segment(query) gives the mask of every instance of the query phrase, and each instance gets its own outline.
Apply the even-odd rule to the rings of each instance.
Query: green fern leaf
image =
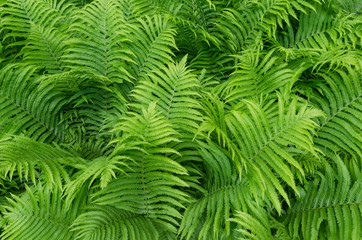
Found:
[[[155,222],[152,219],[142,215],[135,214],[109,206],[99,206],[95,205],[87,207],[87,211],[78,216],[72,224],[72,229],[75,233],[75,239],[86,240],[104,240],[127,239],[141,240],[148,239],[158,239],[158,230],[155,226]]]
[[[0,125],[4,127],[2,133],[17,134],[24,132],[26,135],[42,142],[48,142],[55,141],[57,142],[66,141],[66,137],[64,132],[64,128],[60,123],[60,113],[65,103],[60,92],[52,91],[51,86],[39,87],[34,80],[35,71],[34,67],[19,65],[9,65],[0,71]]]
[[[4,213],[4,220],[6,224],[1,235],[2,239],[7,240],[20,240],[27,239],[32,240],[59,239],[70,240],[74,239],[74,234],[70,230],[70,226],[77,215],[79,210],[79,206],[83,201],[77,201],[69,211],[64,208],[64,203],[61,197],[61,191],[55,187],[51,190],[38,185],[33,189],[27,187],[26,194],[22,197],[18,197],[13,195],[13,199],[9,199],[8,205],[4,206],[6,210]]]
[[[346,167],[338,156],[336,159],[337,172],[329,165],[326,166],[325,173],[320,173],[306,188],[306,195],[298,200],[289,211],[285,223],[288,225],[291,236],[296,238],[300,235],[304,239],[359,239],[361,235],[361,227],[360,223],[362,218],[362,195],[361,190],[362,178],[357,179],[355,182],[351,182],[350,175]]]
[[[117,208],[132,212],[136,214],[142,214],[148,217],[156,219],[162,224],[162,227],[172,232],[176,232],[177,219],[182,218],[178,208],[184,208],[184,203],[187,202],[187,194],[177,188],[189,186],[177,176],[188,174],[186,169],[176,162],[167,157],[167,154],[176,153],[176,151],[164,146],[164,144],[176,141],[180,141],[175,137],[176,132],[172,129],[170,124],[165,117],[161,116],[156,110],[156,103],[151,103],[148,109],[143,109],[142,114],[130,113],[130,116],[125,117],[117,131],[122,131],[122,137],[113,141],[118,144],[111,156],[115,158],[122,156],[126,156],[132,159],[132,161],[125,160],[131,170],[125,170],[126,174],[120,175],[115,181],[110,183],[107,187],[97,193],[93,194],[92,198],[95,203],[103,205],[111,205]]]

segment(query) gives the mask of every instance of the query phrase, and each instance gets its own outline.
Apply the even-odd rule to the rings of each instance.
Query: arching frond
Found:
[[[63,111],[62,118],[62,123],[67,126],[67,131],[71,137],[72,143],[75,148],[82,153],[83,158],[94,159],[109,153],[111,151],[108,144],[109,139],[113,137],[110,130],[119,120],[127,110],[125,103],[126,101],[122,94],[122,86],[116,84],[112,84],[106,87],[104,85],[110,84],[108,79],[103,76],[92,73],[94,72],[83,70],[73,70],[58,74],[54,74],[40,78],[39,81],[41,86],[51,86],[54,90],[61,91],[67,97],[67,104]]]
[[[70,69],[87,69],[99,75],[105,76],[112,81],[121,83],[128,78],[128,74],[122,65],[122,62],[130,60],[129,57],[130,52],[123,47],[123,42],[128,41],[125,37],[126,33],[124,29],[124,22],[118,1],[114,0],[109,1],[105,0],[97,0],[86,6],[76,15],[76,19],[69,31],[73,34],[74,38],[70,39],[67,44],[71,45],[63,59],[67,64]]]
[[[300,237],[313,240],[320,239],[359,239],[361,235],[361,227],[362,211],[361,207],[362,201],[362,194],[361,190],[362,184],[362,179],[361,177],[354,182],[351,181],[349,172],[339,157],[336,157],[336,171],[329,165],[326,166],[324,173],[319,173],[314,180],[308,184],[302,197],[295,202],[289,211],[284,223],[288,226],[290,234],[294,238]]]
[[[361,237],[362,131],[362,57],[362,6],[359,0],[0,0],[0,238],[6,240],[197,240],[275,239],[356,240]]]
[[[65,101],[60,92],[53,91],[51,86],[40,87],[34,82],[35,69],[34,67],[19,65],[9,65],[0,71],[0,125],[3,126],[3,133],[16,134],[23,133],[27,136],[31,137],[35,140],[46,142],[56,141],[57,143],[66,139],[64,128],[60,123],[60,113],[65,103]]]
[[[262,189],[279,212],[282,210],[277,196],[277,192],[282,195],[285,200],[289,202],[287,194],[280,183],[279,177],[297,192],[293,173],[290,168],[295,168],[303,174],[303,170],[290,152],[293,149],[298,148],[315,155],[319,150],[313,146],[312,135],[318,125],[312,120],[317,117],[323,116],[322,112],[316,109],[308,108],[306,104],[299,104],[296,98],[290,101],[280,96],[277,102],[278,108],[273,111],[266,111],[257,103],[247,100],[242,100],[248,109],[234,109],[226,113],[222,103],[218,102],[218,106],[210,105],[205,109],[207,117],[203,124],[201,124],[199,131],[203,131],[209,135],[215,132],[215,139],[221,146],[225,147],[229,150],[240,175],[246,170],[251,173],[253,181]],[[214,103],[218,100],[214,99]]]
[[[157,100],[157,107],[161,112],[176,128],[176,130],[185,131],[193,134],[198,127],[198,123],[202,120],[199,110],[200,106],[196,98],[198,95],[197,88],[199,87],[199,83],[194,75],[186,68],[186,57],[184,57],[179,64],[171,64],[158,70],[154,70],[149,76],[137,84],[136,88],[133,91],[133,97],[137,101],[133,104],[140,108],[147,106],[153,101]]]
[[[251,97],[258,98],[263,94],[267,95],[272,92],[285,86],[291,87],[296,80],[293,71],[288,68],[287,64],[282,62],[279,56],[273,55],[274,51],[270,51],[266,54],[258,52],[243,52],[243,54],[235,56],[238,60],[238,63],[235,71],[231,74],[229,79],[223,83],[223,93],[225,101],[228,102],[237,101],[245,98],[250,99]]]
[[[119,114],[118,110],[124,111],[126,110],[122,110],[122,95],[117,95],[116,89],[112,92],[112,87],[103,86],[109,84],[109,80],[104,76],[95,74],[91,71],[81,70],[73,70],[61,73],[45,76],[39,79],[40,86],[48,87],[51,86],[54,90],[61,91],[67,98],[67,103],[66,107],[63,111],[62,118],[62,122],[67,125],[68,131],[72,133],[73,138],[85,136],[90,137],[99,136],[108,114]],[[118,108],[114,109],[112,102],[114,96],[120,101],[115,104]]]
[[[85,212],[78,216],[72,224],[72,230],[76,234],[74,239],[81,240],[104,240],[127,239],[137,240],[154,239],[158,239],[159,234],[154,222],[153,219],[149,218],[144,215],[134,214],[134,213],[122,210],[109,206],[104,206],[92,205],[87,207]]]
[[[20,181],[24,180],[27,181],[31,179],[33,183],[44,179],[40,176],[44,175],[45,181],[49,187],[54,184],[60,187],[65,182],[70,182],[70,177],[65,167],[67,166],[71,166],[75,167],[84,165],[84,160],[73,153],[68,152],[56,146],[38,142],[26,137],[16,136],[18,137],[10,137],[0,140],[0,165],[1,173],[6,179],[7,175],[11,180],[16,171],[20,178]]]
[[[5,37],[22,37],[26,38],[33,24],[39,27],[55,27],[61,17],[55,10],[51,8],[41,1],[15,0],[6,1],[2,4],[1,19],[2,28],[10,31]]]
[[[93,183],[99,179],[99,187],[102,189],[106,187],[112,179],[117,177],[121,173],[126,173],[122,168],[126,168],[129,166],[125,163],[127,159],[130,160],[127,156],[118,156],[111,158],[105,157],[101,157],[97,158],[90,162],[83,165],[82,170],[72,176],[74,180],[67,183],[65,193],[67,206],[71,204],[73,200],[77,197],[78,192],[82,190],[83,185],[87,184],[89,189]]]
[[[67,48],[64,42],[68,39],[68,36],[62,33],[55,28],[44,28],[39,26],[33,25],[29,33],[26,46],[21,50],[24,55],[24,62],[41,67],[45,67],[48,74],[57,73],[62,71],[65,66],[61,58],[64,54]]]
[[[231,224],[228,220],[231,216],[231,212],[235,210],[248,210],[248,203],[254,201],[251,196],[253,192],[258,197],[260,196],[258,190],[250,188],[245,178],[238,178],[236,170],[231,159],[225,154],[228,154],[215,144],[211,142],[205,143],[200,142],[201,147],[200,152],[205,165],[205,189],[200,196],[189,204],[186,210],[179,230],[179,234],[182,239],[226,239],[232,235]]]
[[[242,237],[238,238],[239,239],[247,240],[248,239],[262,240],[267,239],[273,239],[273,236],[271,232],[271,228],[270,224],[268,220],[267,213],[264,211],[259,211],[263,214],[258,216],[258,218],[254,217],[251,215],[247,213],[237,211],[233,218],[229,219],[228,221],[234,222],[238,224],[238,226],[235,230],[241,233]]]
[[[168,157],[182,164],[185,168],[190,170],[197,175],[199,175],[195,169],[194,163],[201,160],[197,151],[198,145],[192,141],[195,132],[202,119],[200,111],[200,105],[198,101],[199,97],[198,90],[200,86],[199,82],[196,77],[186,66],[186,55],[179,63],[173,64],[168,64],[168,66],[154,71],[148,75],[146,79],[139,81],[133,92],[133,101],[132,105],[141,110],[143,106],[147,106],[153,101],[157,100],[157,108],[170,122],[174,127],[174,129],[180,133],[179,138],[183,142],[168,145],[177,150],[181,155],[177,154],[173,154]],[[181,178],[193,186],[197,180],[192,176],[182,176]]]
[[[220,40],[212,34],[214,27],[215,22],[218,16],[218,12],[221,9],[214,7],[216,6],[207,0],[183,0],[179,7],[175,13],[171,15],[172,20],[175,22],[178,28],[178,46],[182,49],[189,53],[194,49],[191,48],[195,48],[194,51],[200,51],[202,47],[211,46],[215,46],[218,48],[220,48],[222,44]],[[220,1],[215,4],[223,5]]]
[[[173,62],[172,56],[173,54],[171,49],[176,48],[174,40],[175,30],[171,22],[166,18],[156,14],[153,18],[147,16],[145,20],[139,18],[137,23],[131,24],[128,25],[128,29],[131,34],[129,36],[132,42],[126,46],[134,53],[134,61],[137,64],[131,64],[130,68],[133,78],[137,80],[146,76],[155,69],[160,69],[168,63]]]
[[[263,0],[261,1],[244,1],[239,8],[228,8],[223,11],[217,23],[217,30],[219,33],[220,37],[224,38],[226,43],[225,46],[231,53],[236,53],[242,50],[243,47],[248,46],[257,46],[262,40],[261,35],[265,34],[271,37],[275,37],[277,28],[280,27],[282,28],[286,25],[291,25],[291,18],[297,19],[297,12],[305,12],[310,9],[314,9],[313,4],[303,0],[294,0],[290,1],[282,0]],[[320,2],[315,0],[311,2]]]
[[[176,226],[181,215],[178,209],[184,208],[184,204],[187,200],[187,194],[179,189],[188,185],[177,176],[188,174],[181,165],[167,157],[168,154],[176,153],[176,151],[164,145],[167,143],[178,141],[175,132],[166,118],[156,111],[156,103],[151,103],[147,110],[143,108],[142,115],[133,112],[123,120],[118,129],[122,133],[122,137],[114,141],[117,143],[114,153],[110,157],[118,158],[123,156],[127,156],[133,160],[126,162],[131,169],[125,170],[126,174],[121,175],[102,190],[94,194],[92,198],[95,203],[103,205],[111,205],[117,208],[132,212],[136,214],[142,214],[146,216],[157,220],[165,230],[176,232]]]
[[[326,114],[326,118],[320,119],[320,127],[317,129],[315,137],[315,144],[329,156],[334,156],[334,153],[341,150],[352,155],[356,159],[362,159],[362,126],[361,122],[362,116],[362,100],[361,73],[357,72],[352,69],[347,69],[347,71],[339,70],[325,73],[321,72],[317,75],[322,78],[322,82],[317,87],[318,91],[314,91],[310,96],[311,101],[319,108],[323,110]]]
[[[53,9],[59,14],[62,16],[63,16],[62,23],[65,24],[69,24],[73,15],[74,15],[77,9],[76,8],[76,0],[39,0],[42,1],[48,8]]]
[[[2,239],[7,240],[27,239],[32,240],[56,239],[73,240],[75,235],[70,230],[70,226],[79,213],[79,206],[84,201],[79,198],[69,211],[64,207],[64,203],[61,196],[61,191],[55,187],[51,190],[38,185],[33,189],[28,187],[25,195],[21,197],[13,195],[8,204],[2,207],[6,209],[4,212],[4,230],[1,235]]]
[[[277,38],[277,42],[274,43],[278,46],[277,48],[292,58],[305,57],[312,58],[330,50],[337,48],[350,50],[353,45],[361,45],[362,32],[357,26],[361,24],[361,21],[353,17],[334,12],[329,7],[319,6],[316,11],[310,11],[307,13],[301,13],[299,19],[299,24],[297,28],[290,26],[286,27],[286,32],[282,32]]]

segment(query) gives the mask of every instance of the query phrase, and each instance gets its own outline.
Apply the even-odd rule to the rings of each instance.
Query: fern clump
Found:
[[[361,3],[357,0],[244,0],[238,1],[182,0],[0,0],[0,238],[6,240],[143,240],[306,239],[360,240],[362,236],[362,33]]]

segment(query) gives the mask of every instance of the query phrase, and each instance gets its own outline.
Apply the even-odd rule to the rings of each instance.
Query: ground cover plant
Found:
[[[0,0],[0,238],[6,240],[123,240],[203,239],[207,240],[240,239],[324,239],[359,240],[362,236],[362,91],[361,84],[362,50],[362,2],[354,0],[87,0]]]

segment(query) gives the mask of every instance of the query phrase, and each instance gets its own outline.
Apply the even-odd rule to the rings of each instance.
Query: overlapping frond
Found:
[[[261,209],[260,213],[262,213],[257,217],[255,217],[247,213],[238,211],[235,213],[234,217],[229,219],[228,221],[234,222],[238,224],[236,231],[241,233],[242,236],[237,239],[240,239],[244,240],[251,239],[260,240],[269,239],[273,239],[273,236],[271,232],[271,228],[270,224],[268,220],[268,216],[266,211],[262,211],[265,209]]]
[[[48,74],[52,74],[61,72],[65,68],[65,64],[63,62],[61,58],[64,54],[67,48],[65,42],[69,37],[55,28],[44,28],[33,24],[28,36],[26,46],[22,49],[22,53],[24,56],[24,62],[41,67],[46,68]]]
[[[6,240],[174,240],[297,239],[334,240],[357,239],[361,238],[362,130],[361,69],[362,24],[361,5],[357,0],[40,0],[0,0],[0,206],[0,238]]]
[[[281,184],[280,178],[297,192],[293,173],[290,168],[298,169],[299,172],[303,173],[302,169],[290,151],[296,148],[316,155],[318,151],[313,144],[313,133],[318,125],[312,119],[322,116],[322,112],[316,109],[308,108],[306,104],[298,103],[297,99],[288,100],[280,96],[275,102],[279,107],[271,111],[266,111],[257,103],[247,100],[241,102],[246,105],[247,109],[239,108],[235,108],[227,112],[221,102],[216,106],[210,104],[205,110],[208,116],[203,124],[201,124],[199,131],[203,131],[209,135],[215,132],[215,139],[220,145],[228,149],[240,174],[245,170],[250,173],[255,182],[271,201],[280,213],[281,207],[277,192],[281,194],[286,201],[289,202],[287,194]],[[214,103],[218,100],[214,99]]]
[[[316,87],[318,91],[313,91],[309,96],[311,100],[315,105],[326,113],[326,118],[320,119],[320,126],[317,130],[314,138],[315,144],[329,156],[334,156],[334,153],[340,151],[351,154],[356,159],[361,159],[362,155],[362,125],[361,121],[362,115],[362,102],[361,73],[357,72],[352,69],[348,69],[344,70],[340,69],[335,71],[318,73],[321,82]]]
[[[83,203],[83,199],[78,199],[71,209],[67,210],[64,206],[60,188],[55,187],[51,189],[42,187],[41,185],[38,185],[33,188],[27,187],[26,193],[21,197],[13,195],[8,204],[2,207],[6,209],[3,213],[4,215],[4,230],[1,235],[2,239],[11,240],[27,239],[32,240],[56,239],[73,240],[75,235],[70,231],[70,227],[73,221],[77,216],[80,209],[80,205]]]
[[[87,185],[88,190],[94,183],[94,185],[98,184],[101,189],[105,188],[111,180],[117,177],[122,173],[125,173],[125,169],[124,171],[123,168],[129,168],[125,162],[130,159],[125,156],[119,156],[110,158],[106,157],[101,157],[97,158],[90,162],[86,163],[81,166],[82,170],[77,173],[73,175],[73,180],[67,183],[65,192],[66,200],[68,205],[72,204],[72,201],[77,197],[79,192],[82,190],[84,185]]]
[[[147,106],[152,102],[157,100],[157,107],[161,112],[173,125],[177,131],[185,131],[193,134],[198,127],[198,123],[202,120],[199,110],[200,107],[197,99],[199,83],[195,76],[186,68],[186,56],[179,63],[173,64],[169,64],[168,67],[163,67],[150,73],[145,79],[138,83],[136,87],[133,91],[133,96],[135,100],[134,105],[140,108]]]
[[[109,206],[90,205],[92,206],[87,207],[85,212],[78,216],[72,225],[72,230],[75,234],[75,239],[80,240],[104,240],[127,239],[139,240],[152,239],[158,239],[159,234],[153,219],[149,218],[144,215],[136,214]]]
[[[325,166],[325,171],[318,174],[315,179],[308,184],[302,197],[295,202],[289,211],[285,223],[289,229],[290,235],[294,238],[300,237],[304,239],[359,239],[361,235],[362,203],[362,194],[361,190],[362,184],[362,180],[361,176],[355,181],[351,181],[350,174],[338,155],[335,159],[336,166],[332,168],[330,165]]]
[[[4,127],[2,134],[6,133],[13,134],[18,134],[23,133],[33,139],[43,142],[49,142],[53,141],[60,142],[66,139],[64,128],[60,123],[60,114],[65,101],[60,92],[53,91],[51,86],[40,87],[34,80],[36,68],[30,66],[18,65],[9,65],[0,71],[0,125]]]
[[[240,179],[231,159],[228,155],[228,153],[212,142],[204,143],[200,143],[200,151],[205,167],[204,189],[199,197],[190,203],[185,211],[179,231],[180,239],[226,239],[232,236],[231,224],[228,220],[231,216],[231,212],[235,210],[246,210],[249,208],[248,203],[254,201],[252,198],[252,192],[259,198],[259,194],[249,186],[245,178]]]
[[[3,29],[11,31],[5,37],[22,37],[26,38],[33,25],[40,27],[55,27],[62,17],[52,8],[48,6],[42,1],[15,0],[6,1],[2,4],[1,19],[1,24]]]
[[[62,116],[62,120],[67,126],[68,130],[72,132],[74,137],[84,134],[92,136],[99,134],[106,115],[112,106],[109,102],[110,97],[112,94],[110,88],[103,86],[110,82],[107,78],[93,73],[94,72],[83,70],[74,70],[57,74],[53,74],[49,76],[45,76],[39,79],[40,86],[48,87],[50,86],[55,90],[63,92],[67,99],[67,109],[64,109],[64,113]],[[87,123],[85,127],[84,123]]]
[[[291,25],[291,18],[297,19],[297,12],[305,12],[310,9],[314,9],[313,4],[315,2],[320,2],[317,0],[312,1],[312,4],[307,1],[301,0],[294,0],[290,1],[284,0],[263,0],[261,1],[246,1],[237,8],[228,8],[223,11],[217,23],[217,27],[220,37],[225,38],[225,48],[232,53],[237,53],[247,46],[258,46],[262,40],[261,36],[264,34],[271,37],[275,37],[277,28],[280,27],[282,28],[287,25]]]
[[[60,187],[65,182],[70,182],[70,177],[68,171],[66,170],[66,166],[70,166],[75,167],[84,165],[84,160],[80,158],[75,154],[64,150],[56,146],[38,142],[26,137],[15,136],[17,137],[8,137],[0,140],[0,163],[1,175],[5,178],[9,177],[11,180],[14,175],[18,175],[21,182],[24,178],[25,181],[32,180],[33,183],[45,180],[49,187],[54,184]]]
[[[127,29],[131,33],[129,37],[132,42],[126,46],[134,53],[134,62],[137,64],[131,64],[129,67],[133,77],[136,81],[144,77],[149,73],[156,69],[160,69],[165,65],[173,61],[172,56],[172,48],[176,48],[174,39],[175,29],[172,23],[167,18],[160,15],[156,15],[151,18],[148,16],[144,19],[138,19],[138,22],[133,24],[129,24]]]
[[[285,32],[282,32],[277,38],[276,45],[279,50],[292,58],[306,57],[319,59],[317,57],[324,52],[337,49],[341,50],[345,49],[350,50],[356,45],[361,45],[362,31],[357,27],[361,24],[361,20],[353,16],[341,14],[339,11],[335,12],[329,7],[319,6],[316,11],[309,11],[306,13],[300,13],[298,27],[294,29],[292,26],[288,26]]]
[[[68,53],[62,58],[70,69],[87,69],[99,75],[105,76],[112,81],[121,83],[129,78],[129,76],[122,63],[129,60],[130,53],[127,49],[123,48],[123,42],[128,41],[125,37],[126,33],[124,27],[124,22],[118,1],[97,0],[86,6],[75,16],[76,20],[71,26],[69,30],[74,37],[66,42],[71,46],[68,50]]]
[[[282,61],[279,56],[273,55],[274,51],[270,51],[266,54],[258,52],[243,52],[243,54],[235,56],[238,60],[238,63],[235,71],[231,74],[229,79],[223,83],[223,95],[226,102],[239,101],[244,98],[249,99],[253,97],[259,98],[262,95],[267,95],[276,90],[286,86],[290,88],[295,80],[294,74],[292,70],[288,68],[287,64]]]
[[[39,0],[44,3],[48,8],[53,9],[60,15],[63,16],[61,23],[64,24],[69,24],[72,16],[76,13],[76,0]]]
[[[133,160],[124,160],[130,168],[125,170],[126,174],[121,175],[102,190],[94,194],[92,198],[95,203],[103,205],[111,205],[117,208],[130,211],[136,214],[142,214],[148,217],[156,219],[166,231],[176,232],[176,227],[181,216],[179,209],[184,207],[185,202],[187,202],[187,194],[178,188],[189,186],[178,177],[187,174],[186,169],[179,164],[168,157],[167,155],[176,153],[176,151],[164,145],[167,143],[179,141],[176,137],[176,133],[172,128],[168,120],[156,110],[156,103],[151,103],[147,110],[143,109],[142,114],[132,113],[122,121],[117,131],[122,131],[122,136],[114,141],[117,143],[114,152],[111,157],[117,158],[126,156]]]

